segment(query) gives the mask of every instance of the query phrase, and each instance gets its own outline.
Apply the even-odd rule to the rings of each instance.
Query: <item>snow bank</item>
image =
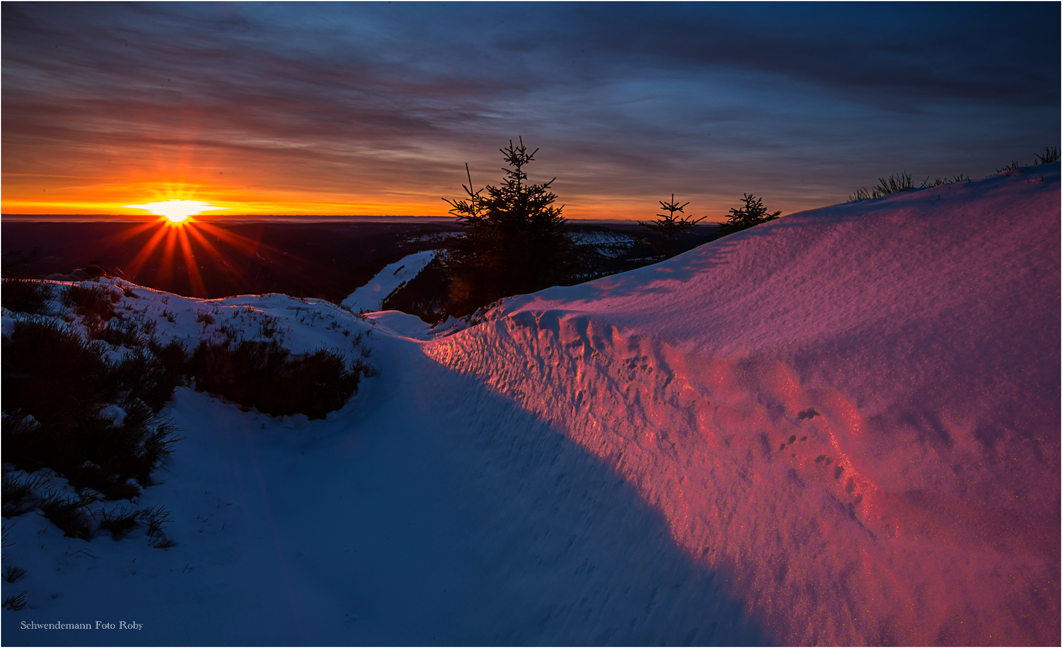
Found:
[[[385,299],[404,284],[415,277],[437,254],[438,250],[426,250],[405,257],[399,261],[388,265],[364,286],[360,287],[342,301],[342,306],[356,313],[361,311],[372,312],[380,310]]]
[[[498,394],[549,422],[629,482],[666,520],[672,540],[699,566],[729,575],[725,588],[782,644],[1057,644],[1059,640],[1059,164],[987,179],[799,214],[716,241],[664,263],[571,288],[556,288],[509,300],[495,314],[497,320],[430,344],[426,351],[443,365],[475,376]]]

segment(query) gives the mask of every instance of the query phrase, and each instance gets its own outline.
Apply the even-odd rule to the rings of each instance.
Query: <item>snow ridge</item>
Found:
[[[726,589],[782,644],[1049,644],[1058,642],[1059,412],[1058,398],[1059,164],[983,181],[798,215],[711,243],[668,262],[574,288],[557,288],[507,301],[489,322],[424,347],[438,363],[476,377],[496,393],[558,426],[564,434],[614,469],[666,518],[674,542],[699,565],[731,575]]]

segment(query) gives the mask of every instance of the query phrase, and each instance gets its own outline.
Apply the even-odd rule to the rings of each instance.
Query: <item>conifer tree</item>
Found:
[[[646,230],[663,235],[663,242],[654,242],[654,247],[668,258],[674,256],[676,252],[675,246],[678,239],[687,231],[693,228],[706,217],[695,219],[685,215],[679,218],[678,213],[683,213],[684,208],[689,202],[679,205],[672,194],[671,202],[659,201],[662,208],[668,214],[658,214],[657,220],[645,222],[639,221],[639,225]]]
[[[574,245],[566,232],[562,208],[554,205],[557,197],[549,188],[555,179],[539,184],[528,183],[524,167],[533,161],[538,149],[529,152],[521,137],[517,146],[510,140],[508,148],[500,149],[509,168],[503,169],[505,176],[500,186],[489,185],[479,190],[473,190],[470,175],[468,187],[463,187],[468,199],[447,201],[463,230],[462,235],[453,238],[446,252],[445,263],[451,277],[450,312],[456,315],[466,314],[502,297],[532,292],[568,281],[577,267]]]
[[[743,194],[744,206],[739,209],[731,208],[727,222],[721,224],[718,228],[718,232],[723,235],[734,233],[778,218],[780,211],[769,214],[762,203],[762,199],[750,194]]]

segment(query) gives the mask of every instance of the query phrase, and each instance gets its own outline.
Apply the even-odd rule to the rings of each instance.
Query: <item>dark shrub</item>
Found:
[[[24,569],[12,566],[10,566],[5,571],[4,576],[4,580],[9,583],[14,583],[28,572]]]
[[[288,383],[299,387],[294,405],[310,419],[326,418],[327,413],[341,408],[357,388],[360,380],[360,373],[348,371],[344,357],[337,352],[322,349],[289,363]]]
[[[135,509],[127,509],[123,507],[122,508],[109,511],[103,510],[100,511],[100,519],[98,527],[99,531],[106,531],[110,533],[113,539],[117,540],[131,531],[137,525],[139,517],[139,510]]]
[[[2,483],[2,508],[4,517],[14,517],[25,513],[35,508],[36,495],[34,491],[38,489],[43,481],[41,477],[31,477],[17,478],[5,471]]]
[[[117,391],[107,380],[110,370],[99,343],[87,342],[67,327],[35,319],[16,321],[10,338],[4,339],[2,361],[3,372],[2,389],[4,410],[12,414],[19,410],[32,415],[43,424],[69,425],[116,395]]]
[[[25,608],[27,604],[25,598],[28,592],[24,591],[19,594],[8,597],[2,602],[2,608],[15,611],[19,611]]]
[[[141,522],[147,525],[147,534],[150,539],[151,547],[164,549],[172,547],[177,544],[166,537],[163,532],[164,524],[168,523],[172,518],[171,514],[166,511],[161,505],[155,507],[139,509],[137,512],[138,518]]]
[[[176,354],[171,345],[160,349],[165,353],[172,353],[165,362],[156,355],[139,350],[125,354],[120,362],[113,368],[113,377],[119,390],[128,393],[130,397],[139,399],[149,406],[153,412],[158,413],[171,399],[174,391],[184,380],[184,356],[183,347],[176,345],[180,352],[180,362],[177,361]]]
[[[104,328],[99,331],[98,338],[114,346],[121,346],[131,348],[140,348],[144,347],[147,341],[145,337],[141,332],[140,328],[135,322],[112,319]]]
[[[139,352],[114,367],[105,361],[99,342],[87,342],[65,327],[33,320],[17,321],[10,339],[3,340],[3,399],[6,414],[1,431],[5,461],[29,473],[47,467],[67,479],[76,490],[91,488],[111,500],[138,496],[139,488],[128,480],[149,484],[151,473],[176,440],[173,426],[158,419],[156,413],[170,398],[177,378],[170,374],[162,362]],[[25,415],[32,415],[39,425],[26,425]],[[107,405],[119,406],[123,412],[114,411],[105,415]]]
[[[1045,146],[1045,151],[1043,155],[1035,154],[1036,161],[1035,164],[1039,165],[1052,163],[1057,161],[1062,157],[1058,147],[1053,147]]]
[[[165,368],[166,372],[176,375],[183,375],[188,373],[188,357],[186,349],[184,345],[174,340],[164,345],[152,338],[148,342],[148,347],[151,352]]]
[[[3,279],[0,290],[0,305],[11,311],[31,314],[44,315],[48,314],[47,302],[53,296],[49,285],[38,281],[18,279]]]
[[[909,191],[914,189],[913,179],[910,173],[902,171],[900,173],[892,175],[887,178],[879,178],[879,183],[869,191],[865,188],[858,189],[854,194],[850,195],[848,201],[853,202],[875,199],[894,193]]]
[[[279,416],[301,413],[312,419],[324,418],[329,412],[340,408],[354,392],[367,368],[362,362],[349,369],[342,355],[334,351],[319,350],[303,356],[294,356],[275,339],[268,341],[241,341],[235,344],[222,344],[203,340],[192,355],[191,370],[197,390],[219,395],[243,407],[255,407],[262,413]]]
[[[118,295],[101,286],[71,285],[63,295],[62,301],[65,306],[74,308],[74,312],[87,318],[108,321],[115,315],[114,304],[121,299]]]
[[[64,536],[85,539],[90,539],[92,528],[92,523],[85,511],[91,500],[80,498],[72,498],[61,495],[53,491],[45,494],[38,506],[49,520],[64,532]]]

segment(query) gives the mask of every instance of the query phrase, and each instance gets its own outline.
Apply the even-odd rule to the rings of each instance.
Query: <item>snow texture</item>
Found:
[[[150,548],[141,529],[119,539],[70,540],[36,512],[12,519],[3,563],[29,570],[3,596],[27,591],[27,608],[1,613],[4,645],[137,645],[920,644],[1057,645],[1059,641],[1059,164],[992,178],[798,214],[721,239],[663,263],[589,283],[508,299],[481,324],[440,337],[393,311],[360,318],[327,303],[269,294],[200,302],[122,284],[138,296],[119,302],[157,320],[160,334],[193,340],[237,322],[248,336],[279,328],[287,346],[307,350],[340,345],[352,331],[372,330],[373,362],[380,370],[345,407],[321,421],[263,416],[182,387],[166,411],[186,437],[140,500],[173,512],[166,534],[178,544],[167,550]],[[113,623],[142,622],[141,630],[22,630],[19,623]]]

